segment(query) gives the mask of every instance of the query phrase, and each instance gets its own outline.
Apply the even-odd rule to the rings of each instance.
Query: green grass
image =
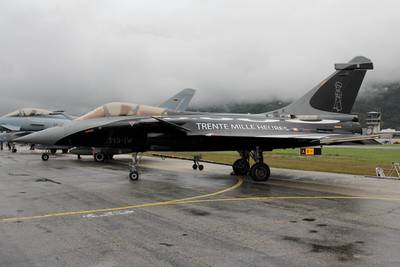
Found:
[[[264,153],[265,160],[271,167],[306,170],[342,173],[364,175],[375,175],[375,169],[378,165],[386,170],[390,169],[393,161],[400,161],[400,150],[393,149],[371,148],[344,148],[324,147],[322,151],[322,156],[307,157],[299,156],[299,149],[294,149],[276,150]],[[193,155],[201,154],[202,159],[214,161],[222,163],[231,164],[238,158],[238,153],[232,152],[198,152],[194,153],[186,152],[164,153],[162,154],[188,158],[193,158]]]

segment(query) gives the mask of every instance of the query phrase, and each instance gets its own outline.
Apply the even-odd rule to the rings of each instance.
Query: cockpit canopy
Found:
[[[6,117],[20,117],[37,116],[47,116],[51,114],[52,113],[51,111],[37,108],[23,108],[12,112],[5,115],[3,116]]]
[[[76,119],[77,120],[84,120],[98,118],[106,117],[127,116],[155,116],[165,114],[166,110],[162,108],[150,106],[128,103],[116,102],[112,102],[103,105],[95,109]]]

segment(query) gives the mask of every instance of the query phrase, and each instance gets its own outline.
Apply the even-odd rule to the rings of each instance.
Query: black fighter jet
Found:
[[[105,117],[73,122],[62,126],[44,130],[18,139],[23,142],[65,146],[130,148],[133,152],[131,169],[129,175],[130,179],[135,180],[139,178],[137,156],[138,152],[151,151],[239,151],[240,158],[232,165],[234,174],[243,175],[249,174],[254,180],[261,181],[267,180],[270,175],[270,168],[264,161],[263,152],[276,149],[329,145],[372,139],[368,136],[361,136],[361,128],[356,115],[349,115],[367,70],[373,68],[372,62],[364,57],[356,57],[347,63],[335,64],[335,72],[297,101],[286,107],[275,111],[259,114],[185,113],[155,116],[143,116]],[[249,158],[254,160],[254,164],[250,167]]]

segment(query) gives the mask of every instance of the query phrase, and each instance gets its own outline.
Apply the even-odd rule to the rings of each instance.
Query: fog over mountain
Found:
[[[400,81],[400,39],[398,29],[400,22],[400,1],[341,0],[337,1],[304,0],[272,1],[170,0],[128,1],[26,0],[0,1],[0,114],[25,106],[30,106],[54,109],[63,109],[72,114],[80,114],[106,102],[121,101],[157,104],[183,88],[197,88],[194,106],[234,102],[253,102],[280,99],[289,101],[300,96],[332,72],[334,63],[347,61],[357,55],[369,57],[374,62],[375,70],[368,72],[364,84],[364,90],[374,84]]]

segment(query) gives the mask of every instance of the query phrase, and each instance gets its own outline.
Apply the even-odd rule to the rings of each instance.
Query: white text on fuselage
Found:
[[[283,131],[287,131],[288,129],[287,127],[283,126],[267,124],[248,124],[228,123],[196,123],[197,127],[197,130],[203,130],[207,131],[212,130],[268,130]]]

